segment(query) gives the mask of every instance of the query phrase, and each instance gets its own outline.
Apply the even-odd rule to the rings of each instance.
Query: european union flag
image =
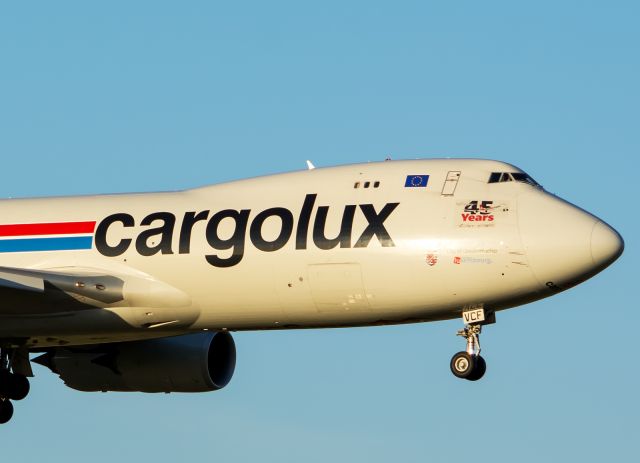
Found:
[[[405,187],[427,187],[428,182],[429,178],[429,175],[407,175],[405,183]]]

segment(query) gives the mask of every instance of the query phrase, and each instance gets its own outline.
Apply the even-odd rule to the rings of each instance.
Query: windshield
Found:
[[[514,181],[517,182],[526,183],[533,186],[540,187],[540,185],[531,177],[528,174],[520,172],[492,172],[489,178],[488,183],[498,183]]]

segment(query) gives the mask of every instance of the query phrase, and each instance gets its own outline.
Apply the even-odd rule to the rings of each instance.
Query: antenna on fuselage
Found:
[[[306,165],[307,163],[308,170],[312,170],[316,168],[315,167],[311,161],[310,160],[306,160]]]

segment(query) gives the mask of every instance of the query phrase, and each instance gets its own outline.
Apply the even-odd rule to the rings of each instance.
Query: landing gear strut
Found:
[[[464,329],[458,331],[457,335],[464,337],[467,342],[466,351],[462,351],[455,354],[451,359],[450,366],[452,373],[457,377],[472,381],[476,381],[483,377],[486,371],[486,363],[483,357],[479,356],[481,351],[479,337],[482,328],[480,324],[467,325]]]
[[[26,375],[16,372],[16,368],[13,360],[15,355],[15,351],[7,349],[0,349],[0,424],[7,423],[13,415],[14,408],[11,400],[22,400],[28,395],[30,388],[29,380]]]

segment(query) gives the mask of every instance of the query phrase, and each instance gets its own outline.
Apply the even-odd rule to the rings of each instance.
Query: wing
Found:
[[[38,315],[86,310],[100,308],[133,307],[183,307],[190,304],[190,298],[183,292],[169,285],[147,276],[117,275],[95,269],[67,268],[63,271],[55,270],[41,270],[0,267],[0,316]]]

